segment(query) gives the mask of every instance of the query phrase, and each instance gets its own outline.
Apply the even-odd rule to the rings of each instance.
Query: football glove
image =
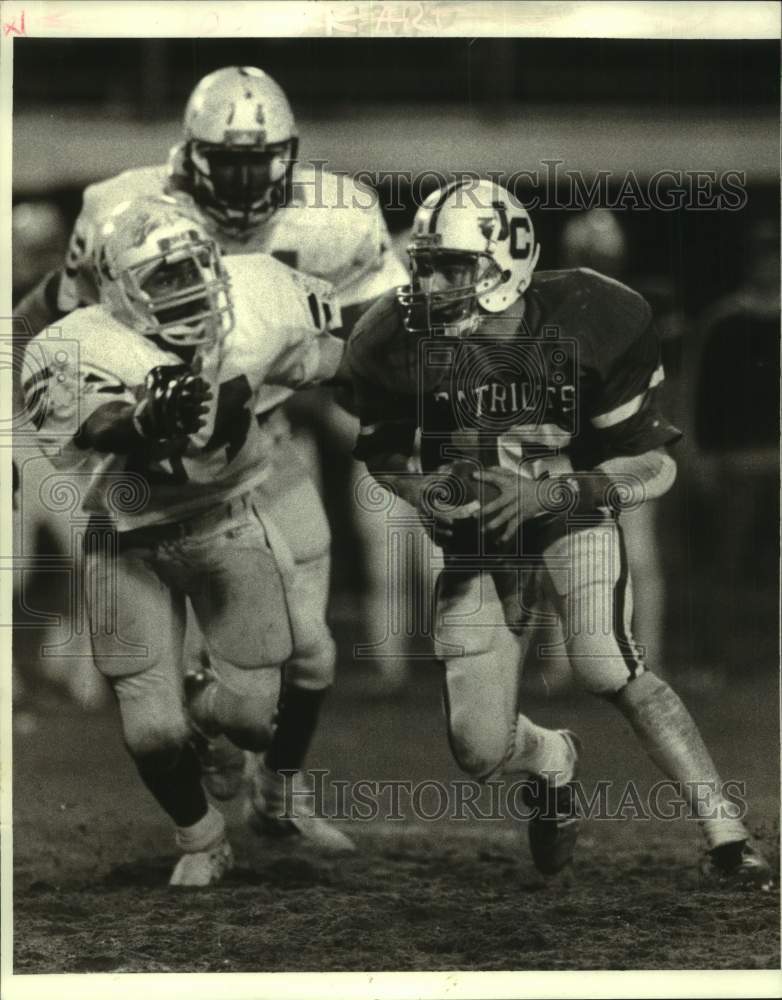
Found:
[[[148,440],[167,441],[196,433],[203,425],[212,395],[209,385],[186,364],[158,366],[150,370],[146,377],[142,396],[133,413],[133,424],[139,435]]]

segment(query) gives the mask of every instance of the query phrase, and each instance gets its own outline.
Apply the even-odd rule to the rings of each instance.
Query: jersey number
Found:
[[[275,250],[271,252],[271,256],[290,267],[296,269],[298,266],[299,253],[295,250]]]
[[[246,440],[252,421],[252,413],[247,405],[252,397],[252,392],[246,376],[241,374],[220,385],[219,389],[218,402],[213,432],[204,449],[205,452],[211,452],[221,447],[225,448],[226,464],[230,463],[240,451]],[[179,484],[187,482],[189,478],[185,464],[180,456],[174,455],[155,463],[155,468],[139,470],[153,483],[173,480]]]
[[[220,447],[226,447],[226,462],[230,463],[245,443],[252,419],[252,415],[247,405],[253,395],[247,378],[243,373],[220,385],[213,433],[206,445],[205,451],[212,451]]]

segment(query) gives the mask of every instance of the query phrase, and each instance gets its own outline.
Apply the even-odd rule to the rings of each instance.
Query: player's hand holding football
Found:
[[[461,491],[459,481],[453,474],[454,466],[445,464],[424,480],[421,486],[417,506],[419,513],[426,524],[430,527],[433,541],[441,547],[447,546],[454,537],[459,522],[474,517],[479,509],[480,504],[476,496],[472,493]]]
[[[204,424],[212,394],[208,384],[186,364],[157,366],[147,374],[142,395],[133,415],[133,422],[137,431],[142,437],[155,441],[171,441],[196,433]]]
[[[494,487],[498,494],[495,498],[483,504],[481,508],[482,522],[482,530],[491,535],[501,542],[506,542],[516,534],[524,522],[540,514],[545,509],[538,498],[537,484],[535,480],[520,475],[512,469],[496,466],[483,470],[477,470],[473,477],[484,487]]]

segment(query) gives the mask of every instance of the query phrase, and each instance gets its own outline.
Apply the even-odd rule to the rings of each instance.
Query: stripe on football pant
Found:
[[[620,572],[614,588],[614,627],[617,644],[632,679],[645,670],[645,664],[639,648],[632,636],[632,602],[630,589],[631,585],[626,547],[622,527],[617,522],[616,529],[619,544]]]

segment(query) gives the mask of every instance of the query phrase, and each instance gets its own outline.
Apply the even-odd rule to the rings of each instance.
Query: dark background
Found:
[[[408,102],[424,107],[433,102],[450,102],[464,109],[474,104],[503,107],[524,102],[576,105],[597,101],[609,103],[649,103],[673,109],[692,107],[711,110],[717,117],[727,107],[751,114],[776,104],[780,46],[772,41],[698,41],[458,38],[454,39],[231,39],[219,40],[181,39],[32,39],[14,40],[15,110],[21,113],[37,102],[123,103],[138,119],[177,115],[194,85],[204,75],[222,66],[236,64],[260,65],[275,78],[300,110],[311,106],[328,107],[343,103]]]
[[[670,276],[689,311],[700,309],[733,281],[749,219],[778,216],[776,175],[779,48],[774,42],[481,39],[323,39],[130,40],[16,40],[14,46],[15,200],[46,195],[55,199],[72,222],[85,184],[130,166],[162,161],[177,137],[179,119],[190,91],[202,76],[220,66],[245,63],[265,68],[287,92],[300,123],[302,158],[328,159],[331,168],[345,171],[403,169],[415,176],[426,170],[541,170],[541,156],[563,159],[562,170],[578,169],[588,181],[597,169],[610,169],[614,193],[629,167],[641,180],[657,170],[744,170],[750,200],[743,211],[621,211],[621,218],[630,235],[630,273],[653,265]],[[544,267],[557,266],[557,239],[565,216],[551,207],[535,214]],[[386,213],[393,232],[409,226],[415,206],[409,184],[401,184],[403,210]],[[388,182],[379,191],[386,205],[393,199]],[[541,130],[554,138],[540,150]],[[424,195],[436,181],[422,184]]]

